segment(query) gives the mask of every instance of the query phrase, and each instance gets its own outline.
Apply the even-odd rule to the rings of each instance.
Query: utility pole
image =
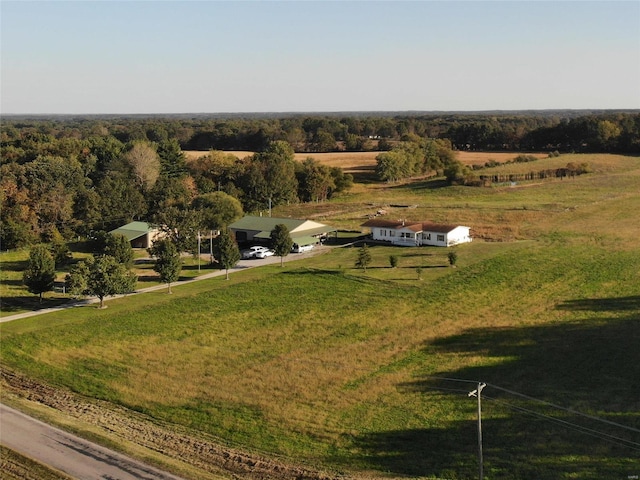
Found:
[[[198,257],[198,270],[200,273],[200,265],[201,247],[201,234],[199,230],[198,232],[198,253],[197,251]]]
[[[479,480],[483,480],[483,463],[482,440],[481,402],[481,391],[486,387],[486,383],[481,383],[479,382],[476,390],[471,391],[468,395],[470,397],[474,396],[477,397],[477,420],[478,442],[479,475]]]
[[[214,262],[213,247],[213,230],[211,230],[210,233],[210,260],[212,266]]]

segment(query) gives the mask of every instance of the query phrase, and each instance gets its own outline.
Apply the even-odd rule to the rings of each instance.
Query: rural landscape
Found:
[[[2,403],[186,479],[312,480],[461,479],[539,479],[628,479],[640,477],[640,118],[637,111],[567,111],[405,114],[393,113],[206,116],[7,116],[1,131],[0,374]],[[253,243],[224,247],[230,225],[246,216],[316,221],[331,229],[304,254],[278,250],[274,233],[263,242],[276,253],[267,260],[240,260],[240,251]],[[473,241],[450,246],[397,246],[373,240],[365,223],[372,219],[468,227]],[[9,478],[69,478],[3,446],[1,467]],[[129,240],[109,233],[133,221],[153,224],[162,233],[151,246],[131,248]],[[95,283],[92,268],[108,257],[119,284],[102,289]],[[43,265],[50,265],[47,285],[34,280]],[[170,274],[159,265],[164,258],[179,259]]]

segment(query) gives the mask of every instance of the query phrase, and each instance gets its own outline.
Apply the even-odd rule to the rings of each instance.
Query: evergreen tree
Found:
[[[290,252],[293,245],[293,241],[290,235],[287,227],[283,224],[277,224],[274,229],[271,233],[271,239],[272,247],[276,255],[281,257],[281,266],[283,266],[283,262],[284,256],[287,256]]]
[[[226,272],[226,278],[228,281],[229,275],[229,269],[234,267],[240,259],[241,255],[237,244],[233,238],[233,234],[227,227],[221,231],[219,236],[214,239],[214,255],[218,262],[221,268],[224,268]]]
[[[162,239],[153,243],[153,246],[147,250],[151,256],[156,257],[156,261],[153,268],[160,276],[160,280],[168,285],[168,293],[171,294],[171,283],[178,280],[182,266],[180,255],[174,243],[168,239]]]
[[[39,301],[42,303],[43,293],[53,289],[55,277],[55,263],[53,258],[47,247],[43,246],[36,246],[31,249],[27,268],[23,275],[23,282],[27,287],[29,292],[35,294],[39,295]]]
[[[357,258],[355,264],[356,268],[362,268],[366,273],[366,268],[372,262],[372,257],[368,247],[366,243],[359,249]]]
[[[457,257],[457,252],[454,250],[450,250],[452,251],[448,252],[448,258],[449,264],[453,267],[455,267],[457,261],[458,255]]]

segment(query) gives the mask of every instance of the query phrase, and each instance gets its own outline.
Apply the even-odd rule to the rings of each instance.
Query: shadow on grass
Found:
[[[448,478],[471,478],[477,474],[476,399],[468,396],[480,381],[488,383],[482,394],[484,460],[487,479],[625,478],[640,474],[640,307],[640,296],[618,298],[576,300],[562,303],[556,308],[586,313],[579,322],[541,326],[473,329],[424,345],[425,353],[440,357],[443,364],[461,357],[481,357],[492,360],[480,365],[442,371],[399,386],[400,391],[412,395],[424,395],[428,401],[441,402],[454,412],[451,422],[441,421],[442,428],[379,432],[359,436],[355,443],[364,452],[362,460],[394,474],[432,476]]]
[[[1,264],[1,269],[5,271],[11,271],[20,272],[25,271],[28,265],[28,260],[22,261],[3,261]]]
[[[51,308],[60,307],[73,301],[69,298],[57,297],[47,298],[46,296],[40,304],[39,297],[35,295],[31,296],[23,296],[7,297],[2,299],[1,310],[6,313],[11,312],[36,311]]]
[[[558,309],[577,311],[619,311],[636,310],[640,312],[640,296],[631,296],[629,297],[598,299],[583,299],[568,301],[558,306]]]
[[[151,282],[158,282],[160,279],[158,275],[139,275],[137,278],[139,283],[140,282],[146,283]]]
[[[390,187],[392,189],[413,190],[436,189],[444,188],[449,186],[446,179],[440,178],[432,178],[413,182],[405,183],[397,185]]]
[[[381,183],[377,176],[376,171],[376,167],[368,165],[363,165],[359,166],[350,168],[348,173],[353,176],[354,183],[365,184],[370,184]]]

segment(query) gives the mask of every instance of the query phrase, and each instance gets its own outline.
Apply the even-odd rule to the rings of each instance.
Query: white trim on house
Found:
[[[395,221],[376,219],[372,219],[361,225],[371,229],[372,240],[389,242],[394,245],[405,246],[441,246],[446,247],[453,246],[458,244],[471,242],[470,227],[464,226],[435,224],[426,222],[415,222]]]

